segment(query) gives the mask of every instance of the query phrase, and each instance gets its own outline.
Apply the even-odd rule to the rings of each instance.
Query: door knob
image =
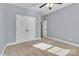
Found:
[[[28,31],[30,30],[26,30],[24,31]]]

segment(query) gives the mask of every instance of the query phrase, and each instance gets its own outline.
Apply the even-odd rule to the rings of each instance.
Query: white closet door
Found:
[[[35,39],[35,18],[33,17],[24,16],[20,15],[17,15],[16,18],[16,41],[19,42],[23,42],[33,40]]]

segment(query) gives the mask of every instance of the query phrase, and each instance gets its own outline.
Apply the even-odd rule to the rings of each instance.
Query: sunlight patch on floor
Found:
[[[54,47],[48,50],[47,51],[51,53],[55,54],[59,56],[65,56],[71,51],[69,49],[65,49],[57,47]]]
[[[47,50],[48,48],[53,47],[52,45],[45,43],[41,43],[37,44],[32,45],[35,47],[43,50]]]

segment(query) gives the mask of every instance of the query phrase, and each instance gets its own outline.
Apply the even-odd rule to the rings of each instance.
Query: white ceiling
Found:
[[[34,11],[37,12],[41,13],[41,15],[46,15],[57,10],[58,10],[71,4],[72,3],[65,3],[58,5],[60,4],[54,4],[52,10],[50,10],[46,7],[48,6],[44,6],[43,8],[39,8],[39,6],[40,6],[45,3],[11,3],[14,5],[23,7]]]

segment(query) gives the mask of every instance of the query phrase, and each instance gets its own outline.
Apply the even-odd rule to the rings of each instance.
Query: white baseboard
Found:
[[[37,38],[35,39],[41,39],[41,37]]]
[[[2,57],[6,48],[6,45],[5,45],[1,54]]]
[[[68,44],[78,47],[79,47],[79,45],[77,44],[66,41],[53,37],[49,37],[48,35],[48,38],[55,40]]]
[[[21,42],[13,42],[11,43],[7,43],[6,46],[15,45],[16,44],[23,43]]]
[[[27,42],[29,41],[20,41],[22,42],[17,42],[7,43],[6,46],[9,46],[18,44],[22,43]]]
[[[20,42],[16,42],[8,43],[7,46],[13,45],[25,42],[29,42],[27,41],[24,41]],[[41,39],[41,37],[37,38],[33,40]],[[32,41],[31,39],[30,41]]]

